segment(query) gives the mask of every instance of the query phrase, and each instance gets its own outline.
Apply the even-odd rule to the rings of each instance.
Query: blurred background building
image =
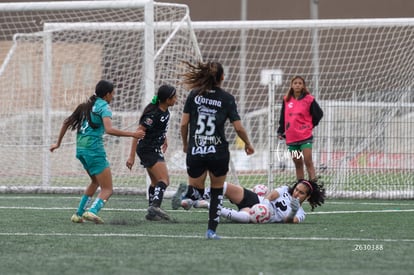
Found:
[[[246,20],[269,20],[292,19],[309,19],[311,15],[312,4],[318,6],[318,18],[322,19],[351,18],[381,18],[404,17],[414,17],[414,1],[410,0],[349,0],[345,1],[341,0],[207,0],[161,0],[160,2],[182,3],[188,5],[190,9],[192,20],[196,21],[203,20],[240,20],[242,16],[242,7],[246,4]]]
[[[317,6],[317,15],[319,19],[372,18],[414,17],[414,0],[349,0],[345,1],[341,0],[206,0],[159,0],[158,2],[179,3],[188,5],[190,9],[192,20],[196,21],[213,20],[240,20],[244,15],[246,20],[269,20],[292,19],[307,19],[311,18],[311,13],[312,5]],[[19,0],[17,1],[0,1],[1,2],[43,2],[38,0]],[[56,0],[51,2],[66,1],[68,0]]]

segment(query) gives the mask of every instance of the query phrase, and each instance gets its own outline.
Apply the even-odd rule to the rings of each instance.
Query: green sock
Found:
[[[77,209],[76,213],[78,216],[82,216],[82,215],[85,211],[89,204],[92,198],[93,197],[84,194],[81,198],[80,202],[79,203],[78,209]]]
[[[95,214],[97,214],[101,209],[103,207],[105,203],[105,201],[100,198],[96,198],[91,207],[89,211]]]

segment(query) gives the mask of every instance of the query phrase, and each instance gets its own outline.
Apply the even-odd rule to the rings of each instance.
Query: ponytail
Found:
[[[198,62],[196,66],[188,62],[182,62],[188,66],[188,71],[180,76],[184,77],[183,78],[182,83],[190,89],[198,89],[200,94],[202,94],[217,87],[221,85],[222,79],[224,72],[223,66],[217,62],[208,62],[206,63]]]
[[[87,101],[80,104],[79,104],[71,115],[65,119],[64,123],[68,125],[70,130],[75,130],[79,132],[82,126],[83,121],[86,119],[91,127],[95,129],[99,126],[92,122],[91,117],[92,108],[95,103],[98,96],[95,94],[90,97]]]

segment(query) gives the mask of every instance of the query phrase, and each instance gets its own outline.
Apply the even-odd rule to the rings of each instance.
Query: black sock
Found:
[[[204,194],[204,189],[195,188],[195,187],[189,185],[187,189],[187,193],[185,195],[186,198],[189,198],[193,200],[197,200],[201,199],[203,194]]]
[[[152,204],[152,202],[153,200],[155,187],[151,186],[150,185],[148,189],[149,199],[149,206],[153,205]]]
[[[156,185],[154,189],[154,194],[152,202],[152,206],[156,207],[160,207],[162,202],[164,193],[167,186],[163,181],[159,181]]]
[[[218,225],[220,217],[220,210],[222,206],[223,196],[223,188],[211,188],[210,206],[209,211],[208,229],[214,230],[215,232]]]

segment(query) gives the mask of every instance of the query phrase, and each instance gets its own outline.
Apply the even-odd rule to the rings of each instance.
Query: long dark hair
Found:
[[[292,195],[294,190],[298,184],[303,184],[308,187],[307,188],[308,190],[307,195],[309,196],[308,201],[311,206],[311,211],[313,211],[317,206],[321,206],[324,203],[325,199],[325,188],[324,188],[322,183],[318,184],[320,183],[313,181],[301,180],[297,182],[291,187],[290,187],[288,192]]]
[[[185,61],[182,62],[187,65],[188,71],[180,76],[184,77],[183,78],[182,83],[189,89],[199,89],[199,94],[202,94],[216,87],[220,86],[224,72],[223,67],[220,63],[216,62],[207,62],[205,63],[199,62],[195,65]]]
[[[304,85],[304,88],[302,90],[302,94],[310,94],[310,93],[306,85],[306,83],[303,77],[299,76],[293,76],[290,82],[290,86],[287,92],[286,91],[285,100],[286,102],[290,100],[294,93],[292,86],[293,81],[297,79],[303,80],[302,81]]]
[[[99,126],[92,122],[91,117],[92,108],[97,98],[103,98],[106,94],[110,93],[114,90],[114,86],[111,82],[104,80],[100,80],[97,84],[95,88],[95,94],[90,97],[86,102],[79,104],[71,115],[65,119],[64,124],[69,125],[69,129],[73,131],[73,130],[77,130],[79,132],[83,122],[86,119],[91,127],[95,129]]]

